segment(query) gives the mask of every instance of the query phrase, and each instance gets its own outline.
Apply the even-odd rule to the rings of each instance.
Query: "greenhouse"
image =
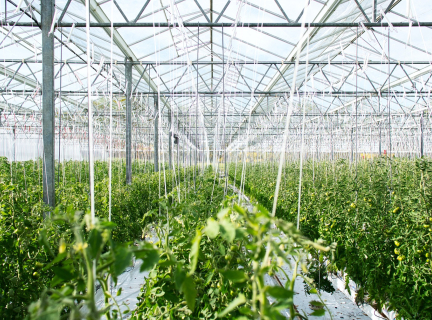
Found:
[[[1,1],[0,70],[0,319],[432,319],[432,98],[432,8],[429,0],[13,0]]]

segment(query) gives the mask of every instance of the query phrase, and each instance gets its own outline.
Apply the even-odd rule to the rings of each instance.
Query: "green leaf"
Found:
[[[102,236],[99,230],[97,229],[92,229],[90,232],[88,240],[89,247],[89,251],[92,258],[94,259],[98,257],[102,248],[102,245],[103,241]]]
[[[221,318],[225,316],[239,306],[247,302],[245,295],[243,294],[241,294],[236,298],[229,304],[225,310],[218,314],[218,318]]]
[[[150,270],[158,263],[160,257],[159,254],[158,250],[153,248],[151,249],[141,250],[135,253],[136,258],[141,259],[143,262],[140,268],[140,272],[142,272]]]
[[[267,291],[269,295],[278,300],[282,300],[292,298],[293,296],[293,291],[291,291],[279,286],[274,286],[270,287],[267,287],[266,291]]]
[[[49,243],[47,238],[46,231],[45,230],[41,230],[39,233],[39,242],[45,249],[50,256],[54,258],[55,257],[54,253],[51,248],[50,243]]]
[[[117,292],[116,295],[116,296],[120,296],[122,291],[122,288],[120,287]]]
[[[113,222],[107,221],[103,221],[99,222],[100,226],[104,229],[112,230],[116,228],[117,226],[117,224]]]
[[[113,265],[114,271],[113,269],[114,276],[117,276],[121,274],[126,268],[127,267],[131,265],[132,261],[132,253],[128,248],[124,247],[120,247],[116,250],[115,255],[115,261]]]
[[[186,272],[182,269],[181,265],[177,265],[177,268],[174,274],[174,276],[176,288],[180,292],[185,278],[186,276]]]
[[[186,276],[186,277],[183,282],[182,287],[182,291],[186,300],[188,308],[192,311],[194,310],[196,300],[197,292],[197,291],[195,287],[195,283],[191,276]]]
[[[208,237],[212,239],[216,238],[219,232],[219,223],[212,218],[209,218],[207,221],[207,225],[204,229],[203,231]]]
[[[49,269],[55,264],[61,261],[67,256],[67,252],[66,251],[62,253],[59,253],[55,259],[44,267],[42,270],[44,270],[44,271]]]
[[[257,208],[260,213],[259,215],[261,216],[262,215],[266,217],[270,217],[269,211],[261,204],[257,204],[256,208]]]
[[[220,243],[218,247],[219,251],[222,255],[225,255],[226,254],[226,250],[224,245],[221,243]]]
[[[322,302],[314,300],[313,300],[308,303],[314,306],[323,307],[324,305]]]
[[[220,220],[226,217],[230,212],[230,208],[225,208],[220,211],[219,212],[217,215],[218,219]]]
[[[151,269],[158,263],[160,256],[158,251],[156,250],[150,250],[152,251],[148,251],[146,259],[143,260],[143,264],[141,265],[140,270],[141,272],[146,271]]]
[[[65,281],[63,280],[58,276],[54,276],[54,277],[51,282],[50,285],[50,287],[54,287],[63,282]]]
[[[192,241],[192,245],[189,257],[190,259],[191,264],[190,265],[189,275],[192,275],[195,271],[197,264],[199,255],[199,251],[200,243],[202,235],[200,231],[198,230],[196,230],[196,234],[193,240]]]
[[[242,271],[236,270],[227,270],[225,271],[221,271],[221,274],[227,279],[233,282],[238,283],[246,281],[248,278],[246,274]]]
[[[55,275],[59,277],[61,279],[67,281],[71,280],[75,277],[74,276],[68,269],[57,266],[55,266],[51,268],[54,271]]]
[[[234,203],[233,209],[240,214],[244,216],[245,214],[246,216],[246,210],[238,205],[237,203]]]
[[[231,243],[235,238],[236,233],[234,225],[230,222],[226,220],[222,220],[220,224],[220,228],[222,237],[228,242]]]
[[[170,260],[160,260],[158,265],[160,268],[164,268],[175,265],[176,263],[174,261]]]
[[[325,310],[323,309],[318,309],[320,310],[316,310],[311,313],[310,316],[318,316],[316,317],[324,316],[325,314]]]
[[[212,278],[214,274],[214,270],[213,270],[207,275],[204,285],[206,286],[210,283]]]

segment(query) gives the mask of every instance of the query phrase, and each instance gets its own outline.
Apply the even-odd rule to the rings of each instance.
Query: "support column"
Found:
[[[159,161],[158,154],[158,124],[159,118],[158,101],[158,97],[156,94],[154,97],[155,114],[154,125],[154,171],[157,172],[159,171],[159,166],[158,159]]]
[[[55,207],[55,155],[54,151],[55,129],[55,115],[54,92],[54,38],[53,34],[48,35],[50,31],[54,10],[54,0],[41,0],[41,7],[42,41],[42,89],[43,129],[43,202],[51,207]],[[43,217],[46,217],[45,212]]]
[[[424,141],[423,124],[424,120],[423,115],[423,113],[420,119],[420,157],[423,157],[424,153]]]
[[[125,67],[126,89],[126,184],[130,185],[132,182],[132,160],[131,156],[132,140],[132,120],[131,105],[132,83],[132,64],[130,58],[125,58]]]
[[[351,149],[350,162],[352,163],[354,160],[354,149],[353,134],[353,128],[351,128],[351,137],[350,135],[351,141]]]
[[[169,156],[169,168],[170,170],[173,169],[172,162],[172,152],[173,154],[172,147],[172,138],[173,134],[172,121],[172,115],[171,110],[168,114],[168,118],[169,134],[168,142],[169,146],[168,148]]]
[[[334,150],[333,135],[333,121],[331,118],[331,159],[333,162],[334,158]]]

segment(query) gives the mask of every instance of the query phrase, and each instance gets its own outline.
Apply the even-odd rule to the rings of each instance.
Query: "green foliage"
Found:
[[[109,277],[115,280],[131,264],[132,258],[142,259],[141,271],[150,271],[143,288],[133,317],[137,319],[160,317],[199,319],[213,319],[217,317],[241,317],[249,319],[281,319],[280,310],[290,308],[292,318],[301,316],[295,312],[293,298],[294,282],[300,275],[295,272],[285,288],[264,286],[264,276],[279,269],[282,263],[289,263],[295,271],[309,249],[329,251],[321,242],[312,242],[298,232],[292,223],[270,216],[264,207],[258,205],[250,212],[230,199],[224,200],[224,181],[216,180],[211,169],[199,171],[194,183],[190,182],[194,168],[154,173],[145,165],[135,164],[134,182],[128,186],[123,182],[124,166],[120,163],[114,163],[112,190],[112,222],[108,222],[108,170],[106,162],[95,162],[96,219],[92,221],[89,214],[79,214],[89,210],[88,163],[72,161],[57,166],[60,179],[56,187],[57,209],[42,206],[41,193],[41,161],[11,163],[2,158],[0,162],[1,211],[0,242],[6,249],[2,254],[0,305],[1,318],[21,319],[26,316],[31,319],[98,319],[103,315],[109,319],[119,318],[120,309],[108,289]],[[105,305],[98,309],[94,299],[95,287],[98,282],[105,297]],[[156,243],[139,241],[150,236],[157,239]],[[270,305],[267,298],[271,296],[277,301]],[[285,236],[277,240],[281,230]],[[176,187],[176,180],[182,182]]]
[[[359,303],[366,292],[369,296],[369,300],[379,308],[385,306],[391,309],[398,310],[399,316],[409,319],[432,319],[432,280],[431,265],[432,241],[432,162],[426,158],[414,160],[379,158],[350,165],[346,160],[314,162],[310,161],[304,164],[303,175],[300,228],[304,234],[312,239],[322,238],[329,242],[337,242],[337,249],[332,260],[336,269],[346,272],[360,287],[358,294]],[[270,164],[259,164],[247,166],[245,191],[256,199],[267,208],[272,208],[278,166]],[[280,218],[293,222],[297,220],[299,169],[299,163],[287,163],[284,168],[276,214]],[[232,166],[230,172],[232,179],[237,172],[236,184],[240,185],[241,171]]]
[[[84,319],[99,319],[103,314],[109,319],[118,318],[120,310],[109,290],[109,282],[111,277],[115,284],[118,276],[132,263],[133,254],[140,259],[146,260],[150,256],[158,256],[158,249],[149,243],[140,243],[134,246],[115,243],[112,239],[111,232],[117,226],[113,223],[96,218],[92,221],[90,214],[86,214],[82,220],[80,214],[70,209],[65,214],[55,213],[51,220],[67,226],[62,236],[66,237],[67,241],[63,237],[60,241],[58,253],[55,257],[44,269],[51,269],[55,275],[48,288],[44,289],[38,300],[30,305],[28,319]],[[96,281],[101,285],[105,298],[105,306],[99,309],[96,307],[95,294]],[[157,262],[157,258],[146,262],[149,268],[153,267]]]
[[[222,209],[217,204],[223,200],[223,187],[217,183],[213,189],[213,179],[204,179],[199,181],[200,187],[182,202],[164,202],[158,221],[154,225],[158,239],[165,239],[156,243],[161,249],[161,259],[142,288],[138,306],[134,313],[133,319],[169,318],[176,319],[197,319],[232,318],[243,317],[243,319],[282,319],[280,311],[289,307],[293,318],[298,315],[294,308],[294,282],[300,275],[295,272],[285,288],[264,286],[264,276],[273,270],[278,270],[282,263],[288,263],[295,271],[307,252],[305,248],[328,251],[329,248],[309,240],[300,234],[292,224],[273,217],[261,206],[255,206],[253,213],[234,203],[234,199],[224,200]],[[270,295],[277,301],[270,305],[268,301]],[[277,240],[281,230],[285,236]],[[172,196],[173,200],[177,199],[175,191]],[[274,224],[277,229],[271,229]],[[288,259],[289,255],[293,260]]]
[[[0,156],[0,248],[0,258],[1,262],[0,273],[0,318],[15,319],[23,319],[31,302],[36,300],[44,289],[49,286],[54,276],[58,274],[66,275],[65,270],[56,267],[45,268],[56,255],[61,237],[66,243],[73,234],[67,232],[67,225],[52,219],[43,220],[44,212],[48,217],[54,210],[44,207],[42,200],[42,161],[10,162]],[[164,178],[169,192],[175,184],[175,179],[187,182],[191,175],[191,169],[179,169],[175,176],[172,171],[154,173],[150,165],[136,162],[133,163],[134,180],[131,186],[126,185],[124,179],[125,168],[123,163],[114,160],[112,175],[112,221],[118,225],[110,234],[115,242],[123,242],[139,240],[142,235],[142,225],[153,220],[152,216],[143,217],[148,210],[159,207],[153,201],[159,198],[159,181],[163,187],[160,193],[164,193]],[[56,192],[57,212],[85,212],[89,207],[88,162],[69,161],[56,166],[61,182],[56,178]],[[108,218],[108,164],[104,162],[95,162],[95,180],[96,216]],[[159,257],[152,252],[145,260],[142,269],[148,269]],[[98,244],[100,238],[93,236],[88,240]],[[118,270],[122,269],[122,265],[117,265]]]

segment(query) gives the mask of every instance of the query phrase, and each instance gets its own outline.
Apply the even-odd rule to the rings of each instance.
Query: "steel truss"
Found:
[[[212,154],[214,162],[230,158],[238,152],[278,152],[286,130],[284,124],[289,113],[288,150],[294,157],[298,157],[302,139],[302,123],[305,125],[304,139],[308,152],[327,157],[343,156],[355,161],[362,153],[381,154],[386,150],[389,154],[422,156],[432,148],[432,130],[430,100],[432,66],[431,51],[422,39],[432,37],[432,16],[417,21],[414,16],[401,13],[401,0],[355,1],[329,0],[310,3],[310,8],[289,8],[282,2],[263,6],[250,1],[226,2],[179,0],[166,4],[143,0],[142,8],[129,8],[127,0],[117,0],[113,23],[108,16],[110,1],[88,0],[91,8],[90,38],[92,115],[95,147],[104,150],[109,142],[110,85],[113,85],[112,137],[117,156],[126,158],[128,184],[132,181],[131,161],[140,155],[155,163],[155,171],[159,168],[159,159],[165,155],[170,166],[176,165],[173,154],[177,152],[177,159],[190,159],[188,163],[209,163]],[[68,144],[88,142],[88,108],[86,24],[84,0],[67,0],[60,6],[53,0],[42,0],[41,5],[25,0],[19,9],[17,2],[6,0],[0,19],[0,49],[4,53],[0,63],[0,137],[43,139],[44,179],[44,202],[54,206],[55,148]],[[314,20],[301,21],[306,10],[315,11]],[[263,19],[250,21],[244,13],[245,8]],[[113,62],[110,58],[111,26],[113,26]],[[417,10],[422,9],[422,0],[414,0]],[[173,135],[178,136],[180,144],[174,148]],[[153,20],[161,14],[166,17],[165,21]],[[140,31],[130,34],[130,27]]]

